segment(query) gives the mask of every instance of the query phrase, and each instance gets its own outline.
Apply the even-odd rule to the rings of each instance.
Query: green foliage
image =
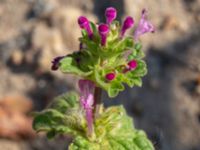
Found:
[[[139,131],[134,128],[132,118],[128,117],[123,107],[119,106],[111,107],[103,110],[99,117],[95,119],[94,126],[94,138],[87,137],[87,133],[86,128],[87,130],[86,122],[83,111],[79,106],[78,97],[77,93],[71,93],[60,96],[53,101],[49,108],[44,111],[38,113],[34,120],[33,124],[33,128],[37,131],[44,131],[47,133],[47,137],[52,138],[58,134],[71,134],[74,138],[73,142],[69,145],[69,150],[154,150],[154,149],[151,143],[147,138],[145,133],[143,131]]]
[[[137,43],[135,44],[132,37],[128,37],[120,38],[119,33],[120,29],[119,24],[116,20],[111,26],[111,30],[107,38],[107,42],[106,46],[101,46],[100,42],[100,38],[97,30],[95,25],[92,22],[91,24],[93,31],[93,40],[89,39],[87,32],[83,29],[82,36],[79,40],[83,44],[83,48],[79,51],[69,55],[63,58],[59,63],[59,68],[62,72],[75,74],[87,79],[92,80],[98,86],[102,88],[107,91],[107,92],[110,97],[115,97],[119,92],[124,90],[124,83],[129,85],[130,87],[137,86],[141,86],[142,82],[141,78],[147,73],[146,65],[143,60],[144,54],[141,48],[142,48],[141,44]],[[127,66],[127,62],[131,60],[136,60],[138,64],[137,68],[134,70],[126,72],[124,71]],[[116,78],[111,81],[107,81],[105,77],[109,72],[113,72],[116,74]]]
[[[79,96],[74,92],[69,92],[71,93],[63,94],[64,95],[58,97],[50,104],[48,108],[41,112],[36,114],[36,115],[33,122],[33,129],[37,131],[38,132],[43,131],[47,133],[47,137],[52,138],[57,134],[65,134],[65,133],[74,135],[81,134],[85,133],[86,128],[86,124],[83,113],[79,107]]]
[[[124,108],[122,106],[118,106],[116,107],[111,107],[105,110],[104,111],[101,115],[95,122],[95,127],[96,139],[95,139],[91,141],[82,136],[77,136],[74,140],[72,144],[70,145],[69,150],[154,150],[152,143],[147,139],[146,134],[142,131],[137,130],[133,127],[132,123],[133,123],[132,119],[126,115]]]

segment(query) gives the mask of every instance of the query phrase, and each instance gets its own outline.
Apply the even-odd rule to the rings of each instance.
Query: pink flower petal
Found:
[[[154,32],[155,30],[155,29],[151,22],[147,20],[147,11],[144,9],[143,8],[142,15],[142,16],[140,20],[139,24],[134,33],[134,39],[137,40],[138,40],[139,37],[144,34],[150,32]]]
[[[88,80],[79,80],[79,86],[81,94],[80,98],[80,102],[83,109],[85,110],[86,114],[86,118],[88,126],[88,132],[91,133],[93,129],[93,118],[92,109],[93,109],[92,107],[94,103],[94,93],[95,85],[92,81]]]

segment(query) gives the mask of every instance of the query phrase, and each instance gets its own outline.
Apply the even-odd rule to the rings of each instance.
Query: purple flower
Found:
[[[139,37],[145,33],[150,32],[152,32],[152,34],[155,30],[154,26],[147,20],[147,12],[144,8],[142,11],[142,14],[139,24],[134,33],[134,39],[137,40],[138,40]]]
[[[106,23],[109,24],[111,24],[113,20],[117,17],[117,13],[116,9],[112,7],[108,7],[105,12],[106,19]]]
[[[82,16],[81,15],[78,19],[78,23],[81,28],[86,30],[89,36],[89,38],[92,38],[93,34],[90,26],[90,23],[86,17]]]
[[[133,27],[134,23],[134,21],[132,17],[128,16],[128,18],[127,16],[122,26],[121,33],[121,37],[123,37],[127,29],[128,29],[132,27]]]
[[[79,80],[79,86],[81,94],[81,105],[82,105],[84,109],[92,108],[93,102],[94,104],[93,94],[95,86],[95,85],[92,81],[88,80]]]
[[[99,33],[101,37],[101,44],[103,47],[106,43],[107,36],[109,32],[109,28],[107,24],[100,24],[98,28]]]
[[[116,76],[115,73],[107,73],[109,74],[105,74],[107,75],[105,76],[107,80],[112,81],[115,77]]]
[[[61,59],[65,57],[66,56],[59,56],[53,59],[51,69],[55,71],[56,70],[59,68],[59,63]]]
[[[79,80],[79,86],[81,94],[80,99],[80,103],[83,109],[85,110],[86,114],[86,118],[88,126],[88,131],[89,135],[91,135],[93,131],[93,118],[92,109],[93,109],[92,107],[94,103],[94,93],[95,85],[92,81],[88,80]]]

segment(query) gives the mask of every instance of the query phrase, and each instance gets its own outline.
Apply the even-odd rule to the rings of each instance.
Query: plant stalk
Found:
[[[95,118],[99,117],[102,103],[101,99],[102,89],[98,87],[95,87],[94,96],[94,118]]]

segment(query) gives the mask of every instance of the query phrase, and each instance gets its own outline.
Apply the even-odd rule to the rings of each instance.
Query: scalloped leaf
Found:
[[[46,109],[46,110],[42,112],[37,114],[38,115],[34,118],[33,125],[33,129],[37,131],[47,131],[51,130],[51,128],[55,125],[60,123],[64,117],[65,116],[61,113],[55,110],[51,109]]]
[[[84,132],[84,129],[81,129],[80,127],[85,125],[79,125],[81,124],[80,119],[82,118],[75,116],[67,116],[67,117],[56,110],[52,109],[47,109],[39,114],[34,118],[33,125],[33,129],[37,131],[38,132],[44,131],[47,133],[47,137],[50,138],[52,138],[58,134],[69,134],[76,135],[82,133],[80,132]]]
[[[125,109],[121,106],[117,106],[108,108],[103,110],[99,117],[95,120],[94,127],[94,138],[88,138],[86,130],[87,130],[85,119],[77,106],[76,102],[78,97],[75,93],[71,93],[67,96],[60,96],[49,106],[50,108],[38,114],[35,118],[33,122],[33,127],[37,132],[42,131],[46,132],[48,138],[52,138],[58,134],[70,134],[74,135],[74,141],[69,145],[69,150],[118,150],[116,149],[123,150],[128,150],[132,149],[137,150],[154,150],[152,143],[148,139],[146,135],[143,131],[137,130],[134,128],[132,119],[126,114]],[[62,111],[65,106],[66,111]],[[63,99],[68,105],[64,104]],[[62,104],[64,107],[60,107]]]
[[[84,72],[81,70],[79,68],[77,64],[74,59],[74,58],[68,56],[68,57],[63,58],[59,63],[59,69],[64,73],[71,73],[81,76],[86,76],[90,74],[90,72]]]
[[[115,79],[112,81],[106,81],[105,76],[106,73],[102,70],[101,72],[98,72],[98,69],[96,69],[94,70],[95,76],[95,80],[94,80],[98,85],[99,86],[103,88],[103,89],[107,91],[109,97],[114,97],[118,95],[119,93],[120,92],[124,90],[124,86],[123,83],[125,83],[129,85],[127,86],[134,87],[132,86],[137,86],[141,87],[142,85],[142,81],[141,77],[143,77],[147,72],[147,70],[145,62],[141,60],[137,60],[138,64],[137,68],[135,70],[127,72],[128,73],[118,73],[116,79]]]
[[[112,81],[110,84],[109,88],[108,89],[108,93],[109,97],[113,97],[117,96],[119,92],[124,90],[124,87],[122,83],[118,81]]]
[[[73,92],[69,92],[68,94],[64,94],[56,98],[55,99],[48,107],[49,108],[41,112],[36,115],[33,121],[33,129],[37,131],[38,132],[43,131],[47,132],[47,137],[52,138],[57,134],[71,134],[75,135],[84,133],[86,129],[86,122],[84,116],[79,107],[79,97],[77,93]]]
[[[147,74],[147,70],[146,63],[142,60],[137,60],[137,64],[138,64],[136,69],[127,73],[126,72],[126,76],[128,76],[130,78],[140,77],[140,78]]]
[[[146,135],[143,131],[137,130],[134,127],[132,123],[133,122],[131,118],[127,116],[123,107],[122,106],[118,106],[116,107],[111,107],[105,110],[101,115],[96,121],[95,123],[95,127],[96,139],[94,140],[89,140],[82,136],[79,136],[75,138],[69,147],[69,150],[154,150],[154,148],[152,144],[148,139]]]
[[[67,109],[77,108],[79,105],[79,95],[75,92],[68,92],[67,94],[63,94],[57,97],[52,101],[48,107],[49,108],[55,109],[60,112],[63,113],[65,113],[69,110]]]

